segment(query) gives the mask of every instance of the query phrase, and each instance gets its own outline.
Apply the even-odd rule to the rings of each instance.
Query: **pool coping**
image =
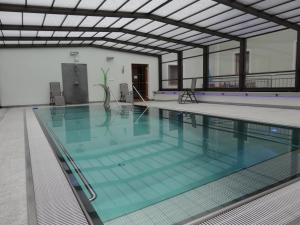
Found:
[[[63,173],[81,209],[89,224],[92,225],[104,225],[99,216],[89,201],[84,192],[81,188],[75,177],[72,172],[68,174],[67,170],[71,171],[68,164],[67,163],[57,147],[54,141],[37,115],[34,109],[32,109],[32,111],[34,115],[48,142],[53,152],[56,159],[60,166],[61,170]],[[76,184],[76,188],[74,184],[74,182]]]
[[[221,209],[213,209],[211,213],[208,211],[195,216],[175,224],[180,225],[195,225],[210,219],[247,203],[264,196],[275,191],[285,187],[300,180],[300,174],[279,182],[273,185],[267,186],[266,190],[260,189],[262,190],[253,193],[246,197],[241,200],[234,200],[233,202],[229,202],[227,206],[221,206]],[[65,171],[66,164],[67,164],[63,157],[61,156],[57,147],[48,132],[39,118],[36,114],[34,110],[32,110],[43,132],[46,137],[49,144],[50,145],[59,164],[78,202],[88,220],[89,223],[95,225],[104,225],[95,210],[91,209],[91,203],[89,202],[82,189],[80,190],[76,189],[72,184],[74,175],[71,172],[70,174]],[[283,127],[296,128],[300,128],[284,125],[279,125],[272,123],[261,122],[252,120],[241,119],[237,119],[216,115],[200,113],[175,109],[163,108],[153,106],[149,106],[153,108],[163,109],[171,111],[177,111],[196,114],[201,115],[205,115],[219,118],[245,121],[248,122],[262,124],[273,125]],[[83,105],[72,105],[67,107],[81,106]],[[144,107],[146,106],[140,105],[135,105],[140,107]],[[89,103],[84,105],[90,105]]]

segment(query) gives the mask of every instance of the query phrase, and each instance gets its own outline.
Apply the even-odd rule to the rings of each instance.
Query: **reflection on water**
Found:
[[[245,187],[238,182],[231,191],[229,202],[260,190],[299,173],[298,152],[300,148],[300,134],[299,129],[221,118],[190,113],[151,108],[124,106],[106,112],[101,106],[94,105],[90,106],[42,109],[36,111],[48,129],[54,133],[56,139],[66,148],[99,196],[92,204],[101,218],[105,222],[198,188],[233,174],[247,171],[251,175],[243,177],[246,183],[251,178],[252,185]],[[208,205],[199,208],[198,214],[213,209]],[[214,196],[218,195],[211,189],[207,195]]]

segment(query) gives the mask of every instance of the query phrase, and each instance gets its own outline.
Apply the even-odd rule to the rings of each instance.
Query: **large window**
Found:
[[[178,84],[178,66],[176,65],[169,65],[168,68],[168,82],[170,86],[177,86]]]

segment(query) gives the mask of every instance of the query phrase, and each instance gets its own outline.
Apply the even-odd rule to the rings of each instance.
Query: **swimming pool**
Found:
[[[201,115],[154,108],[146,108],[138,106],[126,106],[112,108],[109,112],[99,105],[87,105],[85,106],[41,108],[34,110],[40,122],[57,147],[57,151],[68,165],[67,172],[74,174],[74,180],[71,180],[72,185],[83,192],[89,201],[92,211],[105,225],[120,224],[120,220],[132,225],[133,218],[139,218],[138,224],[179,224],[191,218],[206,214],[298,176],[300,167],[298,160],[298,152],[300,148],[300,129]]]

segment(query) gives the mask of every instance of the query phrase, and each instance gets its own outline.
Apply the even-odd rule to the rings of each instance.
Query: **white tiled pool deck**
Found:
[[[0,109],[0,178],[0,224],[15,225],[22,225],[27,224],[26,182],[24,144],[23,108],[12,108],[8,109]],[[232,189],[236,182],[241,183],[244,176],[251,176],[257,181],[261,175],[253,175],[255,171],[244,171],[243,174],[239,174],[226,180],[220,180],[218,184],[214,186],[207,186],[194,190],[179,196],[146,208],[109,222],[104,223],[108,225],[158,225],[171,224],[179,221],[189,216],[195,216],[201,207],[208,208],[212,207],[229,198],[233,195]],[[200,103],[180,105],[175,102],[148,102],[149,106],[170,109],[194,112],[218,116],[269,123],[300,127],[300,110],[269,108],[228,105]],[[203,195],[202,191],[212,188],[220,188],[220,195],[211,197]],[[289,212],[292,217],[288,220],[278,220],[278,224],[286,224],[300,216],[300,212]],[[273,171],[279,178],[285,170]],[[29,127],[33,127],[35,122],[28,120]],[[294,184],[294,186],[299,187],[300,181]],[[244,183],[246,194],[248,184]],[[255,182],[258,188],[261,183]],[[286,155],[286,161],[290,158]],[[267,170],[268,165],[261,165],[266,167]],[[300,189],[295,188],[296,192]],[[267,224],[265,223],[256,223],[259,224]]]

